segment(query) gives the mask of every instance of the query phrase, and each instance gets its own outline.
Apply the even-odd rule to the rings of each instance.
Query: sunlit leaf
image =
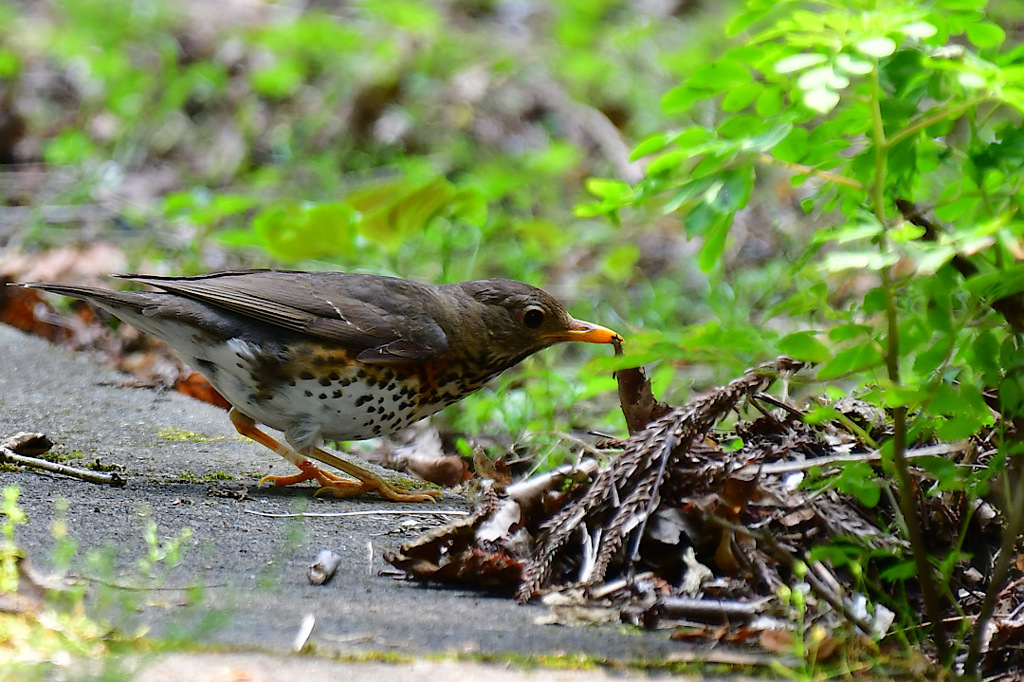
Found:
[[[810,108],[821,113],[828,113],[839,103],[840,97],[836,92],[826,87],[819,87],[812,90],[806,91],[803,96],[803,102]]]
[[[917,271],[920,275],[927,276],[935,274],[938,270],[952,259],[956,254],[956,248],[951,245],[940,245],[929,249],[921,254],[917,258]]]
[[[880,36],[859,41],[855,44],[855,48],[863,54],[870,57],[879,58],[884,58],[894,53],[896,49],[896,44],[891,38]]]
[[[828,57],[824,54],[812,53],[798,53],[784,58],[775,63],[775,71],[780,74],[786,74],[801,70],[824,63],[828,61]]]
[[[911,242],[917,240],[925,234],[924,228],[907,221],[905,221],[896,227],[888,231],[888,236],[893,240],[897,242]]]
[[[875,66],[870,62],[855,57],[845,53],[837,55],[835,62],[836,67],[847,73],[858,75],[865,75],[871,73]]]
[[[904,25],[899,28],[900,32],[909,37],[919,39],[926,39],[934,36],[937,32],[937,28],[931,23],[924,21],[917,21]]]
[[[855,269],[880,270],[885,267],[893,265],[898,261],[898,255],[891,253],[880,253],[876,251],[847,251],[843,252],[833,253],[827,255],[821,267],[825,272],[839,272],[844,270]]]

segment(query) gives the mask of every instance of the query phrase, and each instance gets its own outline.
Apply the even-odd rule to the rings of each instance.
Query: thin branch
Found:
[[[975,623],[974,631],[964,669],[967,675],[978,675],[983,652],[982,647],[987,638],[983,635],[987,629],[1007,576],[1011,562],[1015,561],[1017,556],[1014,548],[1024,528],[1024,494],[1018,485],[1007,485],[1009,489],[1015,491],[1012,507],[1008,522],[1002,533],[1002,540],[998,557],[989,580],[989,584]]]
[[[764,163],[787,169],[798,174],[805,174],[816,178],[862,191],[866,191],[866,187],[856,180],[834,173],[827,171],[820,171],[810,166],[778,159],[766,153],[759,153],[758,160]]]
[[[939,112],[918,120],[905,128],[893,134],[887,141],[887,147],[890,148],[907,138],[928,127],[944,120],[958,116],[968,109],[983,103],[989,99],[988,97],[980,97],[962,104],[958,106],[947,109],[939,108]]]
[[[117,487],[123,487],[126,483],[126,479],[117,472],[105,473],[70,466],[34,457],[20,455],[4,446],[0,446],[0,463],[6,463],[14,465],[39,469],[79,479],[86,482]]]
[[[764,465],[752,464],[744,466],[736,471],[736,475],[749,475],[757,473],[775,475],[807,470],[813,467],[824,467],[853,462],[865,462],[880,461],[883,456],[881,451],[875,450],[868,453],[840,455],[831,455],[797,461],[778,462]],[[972,447],[967,441],[962,443],[942,444],[906,451],[904,456],[908,459],[930,456],[942,456],[965,451]]]

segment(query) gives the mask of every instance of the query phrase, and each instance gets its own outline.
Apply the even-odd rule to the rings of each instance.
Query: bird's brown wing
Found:
[[[444,355],[449,346],[446,334],[430,313],[429,301],[433,295],[429,286],[394,278],[348,273],[319,273],[266,270],[249,270],[214,273],[193,277],[166,277],[130,274],[118,277],[147,284],[168,292],[232,311],[278,327],[332,341],[348,348],[361,351],[358,359],[370,363],[408,362],[430,360]]]

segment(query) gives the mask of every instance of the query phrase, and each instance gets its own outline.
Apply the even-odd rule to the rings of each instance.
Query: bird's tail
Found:
[[[41,290],[56,294],[87,301],[110,312],[119,318],[126,311],[141,313],[143,309],[153,303],[151,295],[143,292],[119,291],[87,286],[44,282],[33,282],[31,283],[12,283],[10,285]]]

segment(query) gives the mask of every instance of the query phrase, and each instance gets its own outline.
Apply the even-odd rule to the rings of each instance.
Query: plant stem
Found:
[[[816,178],[862,191],[866,189],[861,183],[854,179],[835,173],[828,171],[819,170],[811,166],[782,160],[765,153],[759,153],[757,159],[763,163],[784,168],[798,174],[805,174]]]
[[[927,615],[932,623],[933,634],[940,661],[945,665],[951,664],[952,656],[942,618],[935,574],[930,563],[926,545],[917,513],[916,494],[905,455],[907,432],[907,410],[903,404],[893,408],[893,460],[899,492],[900,507],[905,521]],[[884,192],[887,167],[887,154],[891,146],[900,139],[886,140],[880,105],[882,95],[877,62],[871,80],[871,103],[872,123],[875,151],[875,170],[871,191],[874,212],[881,225],[886,225],[885,197]],[[890,265],[880,269],[886,310],[887,330],[886,365],[889,380],[894,387],[900,386],[899,358],[900,354],[898,315],[895,286]],[[879,249],[884,255],[888,250],[888,242],[884,229],[879,238]]]
[[[936,112],[911,124],[892,135],[887,144],[890,148],[905,139],[930,126],[949,118],[953,118],[982,103],[988,99],[987,97],[979,97],[956,106],[945,108],[939,107]]]
[[[974,631],[964,669],[965,675],[978,676],[982,653],[982,646],[986,639],[983,634],[988,626],[1006,579],[1011,562],[1016,559],[1017,553],[1013,550],[1020,535],[1024,530],[1024,495],[1019,488],[1020,476],[1011,477],[1015,468],[1008,461],[1005,475],[1008,481],[1007,492],[1013,497],[1008,521],[1003,531],[999,555],[989,579],[989,584],[975,623]],[[1014,484],[1015,479],[1019,484]]]

